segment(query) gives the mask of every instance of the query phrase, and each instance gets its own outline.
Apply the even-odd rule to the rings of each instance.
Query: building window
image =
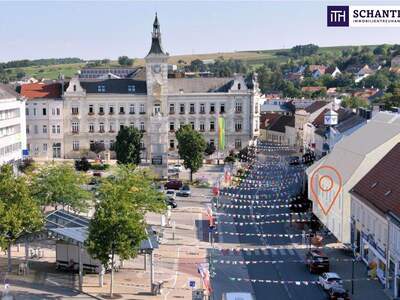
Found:
[[[119,109],[119,114],[125,114],[125,111],[124,106],[120,106]]]
[[[94,132],[94,123],[89,123],[89,132],[92,133]]]
[[[101,122],[99,124],[99,131],[100,133],[104,133],[105,129],[104,131],[104,124],[105,123]]]
[[[185,124],[185,122],[181,120],[180,122],[179,120],[179,128],[182,128]]]
[[[52,125],[52,133],[55,134],[56,134],[56,125]]]
[[[237,85],[237,89],[240,90],[241,90],[241,84],[239,82]]]
[[[255,113],[257,114],[259,111],[259,105],[257,102],[255,105]]]
[[[26,108],[25,111],[26,116],[29,116],[29,108]]]
[[[94,109],[93,105],[89,105],[89,114],[94,114]]]
[[[235,105],[235,112],[237,113],[241,113],[242,111],[242,103],[240,102],[236,102]]]
[[[195,105],[196,104],[192,103],[190,105],[190,114],[195,114]]]
[[[43,108],[42,111],[43,116],[46,116],[47,115],[47,111],[46,108]]]
[[[125,126],[123,122],[122,123],[121,121],[119,126],[120,130],[123,130],[124,126]]]
[[[145,150],[145,145],[143,141],[140,141],[140,150]]]
[[[130,122],[130,128],[134,128],[135,127],[134,122]]]
[[[185,104],[181,103],[180,106],[180,114],[184,114],[185,112]]]
[[[72,144],[73,151],[79,151],[79,141],[73,141]]]
[[[170,144],[169,147],[170,149],[174,149],[175,147],[175,142],[172,138],[172,140],[170,140]]]
[[[215,112],[215,105],[216,104],[212,103],[210,105],[210,114],[214,114]]]
[[[106,89],[105,85],[98,85],[97,90],[99,93],[103,93],[106,92]]]
[[[145,114],[145,108],[144,104],[140,104],[140,114]]]
[[[57,125],[56,127],[57,129],[57,133],[60,134],[61,133],[60,126],[61,125]]]
[[[135,85],[128,85],[128,92],[130,93],[134,93],[135,91]]]
[[[109,114],[112,115],[114,114],[114,106],[110,106],[109,109]]]
[[[36,108],[33,108],[33,115],[36,116]]]
[[[161,109],[160,104],[155,104],[154,107],[154,114],[157,115],[161,113]]]
[[[72,107],[72,115],[78,115],[79,111],[78,107]]]
[[[144,122],[140,122],[140,131],[143,132],[145,131],[145,127]]]
[[[214,121],[210,121],[210,131],[213,132],[215,131],[215,126]]]
[[[34,125],[34,134],[38,134],[38,125]]]
[[[241,139],[235,139],[235,149],[241,149],[242,147]]]
[[[43,125],[43,126],[42,130],[44,134],[47,134],[47,125]]]
[[[171,103],[169,106],[169,114],[174,114],[175,112],[175,107],[174,103]]]
[[[201,132],[204,132],[205,130],[205,125],[203,121],[201,121],[199,125],[199,128]]]
[[[60,115],[60,108],[56,108],[56,115]]]
[[[235,123],[235,130],[236,132],[240,132],[242,129],[242,121],[240,120],[236,120]]]
[[[72,133],[79,133],[79,123],[77,122],[72,122]]]
[[[115,124],[112,122],[110,122],[109,127],[109,132],[114,133],[115,131]]]
[[[196,122],[192,121],[190,123],[192,130],[196,129],[195,128],[195,123]]]
[[[220,105],[220,112],[221,114],[225,113],[225,105],[226,104],[222,103]]]
[[[205,112],[205,104],[204,103],[200,103],[200,114],[204,114]]]
[[[130,104],[130,108],[129,113],[131,114],[135,114],[135,105],[134,104]]]
[[[42,146],[43,152],[47,152],[48,146],[45,142]]]
[[[256,119],[255,128],[256,133],[259,129],[259,121],[260,120]]]
[[[114,140],[110,140],[109,143],[109,149],[113,151],[114,149],[114,144],[115,144]]]
[[[26,134],[29,134],[30,133],[30,129],[29,125],[26,125]]]
[[[100,115],[104,115],[104,106],[100,106],[99,109],[99,113]]]
[[[174,124],[175,126],[174,122],[170,122],[170,130],[172,133],[175,129],[175,127]]]

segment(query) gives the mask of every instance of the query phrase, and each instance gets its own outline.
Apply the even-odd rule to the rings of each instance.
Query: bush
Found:
[[[86,172],[91,168],[91,164],[90,163],[87,159],[86,157],[82,157],[80,160],[76,160],[75,163],[75,169],[78,171],[82,171]]]
[[[22,162],[18,167],[18,169],[20,172],[27,173],[31,171],[35,168],[34,161],[32,158],[25,158]]]
[[[103,171],[109,169],[110,165],[108,164],[92,164],[91,167],[92,171],[93,170]]]

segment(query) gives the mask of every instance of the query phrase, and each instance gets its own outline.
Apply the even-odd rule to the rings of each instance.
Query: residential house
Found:
[[[288,142],[286,135],[286,126],[294,127],[294,121],[295,117],[293,116],[274,114],[266,114],[265,119],[266,117],[265,128],[265,141],[280,144],[284,144],[285,146]]]
[[[400,143],[398,143],[364,176],[351,190],[351,229],[352,237],[351,241],[355,252],[359,253],[362,259],[369,267],[369,272],[371,276],[376,275],[385,286],[390,289],[390,293],[393,298],[399,297],[400,232],[400,189],[399,185],[400,179]]]
[[[306,170],[308,181],[308,197],[313,202],[313,206],[312,210],[314,214],[321,222],[339,241],[349,244],[351,241],[351,201],[349,192],[359,180],[365,176],[396,144],[400,142],[400,114],[396,114],[387,112],[379,112],[376,116],[351,134],[343,138],[338,142],[330,153],[323,157]],[[332,178],[332,185],[338,192],[329,212],[326,215],[319,204],[319,199],[326,201],[331,201],[332,195],[323,192],[319,189],[313,192],[311,186],[311,180],[314,180],[312,184],[318,186],[319,175],[314,176],[314,172],[321,166],[334,167],[340,176],[341,180],[337,178]]]
[[[338,67],[329,67],[325,70],[325,74],[327,74],[331,75],[332,78],[336,78],[337,76],[341,74],[341,72]]]
[[[366,64],[358,70],[355,74],[355,82],[357,83],[361,81],[371,75],[375,73],[376,72],[372,69]]]

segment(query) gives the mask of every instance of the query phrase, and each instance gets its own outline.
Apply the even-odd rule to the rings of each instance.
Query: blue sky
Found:
[[[67,1],[54,1],[0,1],[0,61],[56,57],[78,57],[86,59],[116,58],[121,55],[127,55],[131,57],[144,57],[150,46],[150,34],[155,11],[159,14],[164,48],[172,55],[263,49],[274,49],[309,43],[314,43],[321,46],[340,45],[355,45],[389,43],[400,43],[400,28],[326,28],[326,5],[343,4],[399,4],[392,1],[259,1]]]

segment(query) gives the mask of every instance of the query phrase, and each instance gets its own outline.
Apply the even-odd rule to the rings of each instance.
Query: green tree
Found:
[[[43,216],[38,205],[31,196],[28,184],[27,184],[25,176],[15,176],[12,166],[8,165],[3,165],[0,170],[0,248],[7,249],[8,251],[8,271],[11,271],[11,247],[14,242],[23,235],[39,231],[43,225]]]
[[[209,156],[213,154],[216,150],[216,148],[214,144],[208,143],[207,144],[205,150],[205,154]]]
[[[68,207],[76,211],[85,211],[89,205],[89,201],[92,197],[91,193],[83,188],[83,185],[87,183],[87,176],[76,171],[73,166],[66,164],[50,164],[41,168],[32,178],[32,192],[33,196],[42,207],[49,205],[58,206]]]
[[[367,107],[368,105],[367,101],[363,99],[358,97],[350,96],[351,97],[346,97],[342,100],[341,105],[346,108],[354,108],[363,107]]]
[[[206,148],[206,143],[203,136],[198,132],[192,129],[191,125],[185,125],[180,128],[176,133],[176,137],[178,141],[178,152],[180,156],[184,161],[184,167],[190,169],[190,182],[193,178],[193,173],[197,172],[201,168],[203,164],[204,152]]]
[[[140,158],[140,143],[143,135],[137,128],[124,126],[123,128],[119,130],[114,147],[116,154],[118,162],[122,164],[128,164],[132,163],[135,164],[139,164],[141,159]]]
[[[81,171],[86,172],[90,169],[91,165],[87,158],[86,157],[82,157],[81,159],[75,161],[75,168],[77,171]]]
[[[134,59],[130,58],[127,56],[120,56],[119,58],[118,56],[118,61],[119,65],[124,66],[132,66],[134,62]]]
[[[93,257],[99,259],[106,269],[110,265],[111,271],[110,298],[113,292],[113,280],[115,260],[115,255],[118,255],[122,261],[136,257],[142,240],[146,238],[145,227],[146,226],[145,217],[146,212],[150,211],[155,212],[161,212],[165,211],[164,195],[156,191],[152,186],[152,177],[148,170],[139,169],[135,169],[134,165],[119,165],[115,178],[105,180],[100,184],[98,199],[94,216],[91,221],[89,227],[89,235],[86,243],[88,251]]]

